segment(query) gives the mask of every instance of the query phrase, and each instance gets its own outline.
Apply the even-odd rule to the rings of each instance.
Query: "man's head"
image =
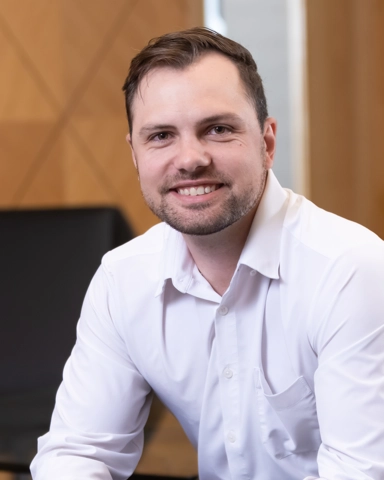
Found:
[[[261,129],[263,129],[265,119],[268,117],[267,104],[261,79],[259,75],[255,61],[249,51],[241,45],[209,29],[201,27],[197,27],[185,31],[169,33],[158,38],[152,39],[147,46],[134,57],[131,63],[129,74],[124,84],[123,89],[125,95],[127,115],[130,128],[130,134],[132,135],[134,113],[132,109],[133,100],[139,89],[141,81],[150,71],[163,67],[167,67],[182,70],[198,60],[203,55],[209,53],[218,53],[227,57],[236,65],[246,93],[255,108]]]
[[[268,169],[272,166],[275,146],[276,121],[266,117],[265,99],[259,103],[263,107],[260,114],[243,81],[242,71],[229,55],[211,47],[196,55],[193,60],[182,66],[174,63],[176,57],[183,57],[184,39],[178,48],[178,37],[187,37],[198,31],[198,38],[207,34],[209,38],[217,36],[213,32],[200,29],[165,36],[156,41],[157,46],[164,41],[168,46],[162,48],[163,52],[170,49],[174,52],[170,63],[165,62],[165,53],[160,64],[151,53],[149,65],[140,60],[140,68],[133,67],[126,83],[131,131],[127,138],[132,150],[133,160],[138,171],[142,192],[149,207],[159,218],[184,234],[193,235],[209,235],[225,229],[236,222],[238,226],[245,225],[252,219],[264,190]],[[256,81],[262,91],[261,81],[255,68]],[[232,41],[219,37],[225,45]]]

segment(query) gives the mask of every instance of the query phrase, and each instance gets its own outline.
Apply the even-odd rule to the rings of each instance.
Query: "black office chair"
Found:
[[[103,253],[133,238],[132,230],[119,212],[112,208],[86,208],[13,211],[0,211],[0,447],[0,469],[17,473],[29,473],[29,463],[36,450],[36,438],[48,430],[56,392],[61,380],[63,366],[75,342],[76,326],[85,292],[93,275],[100,264]]]
[[[0,211],[0,310],[2,317],[0,323],[0,471],[13,472],[20,480],[29,474],[29,464],[36,451],[36,439],[48,430],[56,392],[61,379],[63,366],[75,342],[75,330],[85,292],[92,277],[99,265],[103,254],[133,237],[132,231],[120,213],[114,208],[89,208],[65,209],[13,211]],[[187,478],[137,474],[133,474],[130,478],[134,480],[188,480]],[[198,477],[188,477],[194,480]]]

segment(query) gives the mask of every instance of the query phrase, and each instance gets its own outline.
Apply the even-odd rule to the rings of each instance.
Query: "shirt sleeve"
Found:
[[[324,276],[319,288],[310,318],[311,324],[315,326],[311,343],[318,356],[318,367],[314,378],[318,417],[322,442],[318,455],[319,477],[326,480],[349,480],[354,479],[369,480],[378,480],[384,478],[384,248],[378,245],[363,249],[359,248],[345,254],[332,264]]]
[[[49,432],[38,440],[38,452],[31,465],[33,480],[122,480],[130,476],[135,468],[141,455],[143,443],[143,428],[147,419],[152,398],[151,389],[131,360],[125,344],[119,333],[115,323],[117,312],[112,293],[114,280],[102,265],[93,279],[86,295],[77,329],[77,341],[64,370],[63,381],[58,391]]]

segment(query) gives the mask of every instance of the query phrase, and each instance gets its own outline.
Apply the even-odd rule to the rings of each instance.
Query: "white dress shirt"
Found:
[[[309,477],[337,480],[384,480],[384,242],[363,227],[321,210],[303,197],[281,188],[270,170],[266,188],[230,286],[221,298],[198,271],[180,234],[165,224],[158,224],[143,235],[105,255],[86,295],[77,332],[77,342],[64,370],[64,379],[58,393],[50,431],[39,440],[39,451],[31,466],[34,480],[123,480],[134,471],[143,447],[143,428],[149,412],[152,390],[178,419],[198,453],[200,480],[300,480]]]

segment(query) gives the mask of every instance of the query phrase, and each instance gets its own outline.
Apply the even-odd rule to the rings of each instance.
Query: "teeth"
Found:
[[[213,186],[202,186],[187,188],[181,188],[177,190],[179,194],[183,195],[187,195],[194,196],[207,194],[212,192],[216,190],[216,185],[211,185]]]

